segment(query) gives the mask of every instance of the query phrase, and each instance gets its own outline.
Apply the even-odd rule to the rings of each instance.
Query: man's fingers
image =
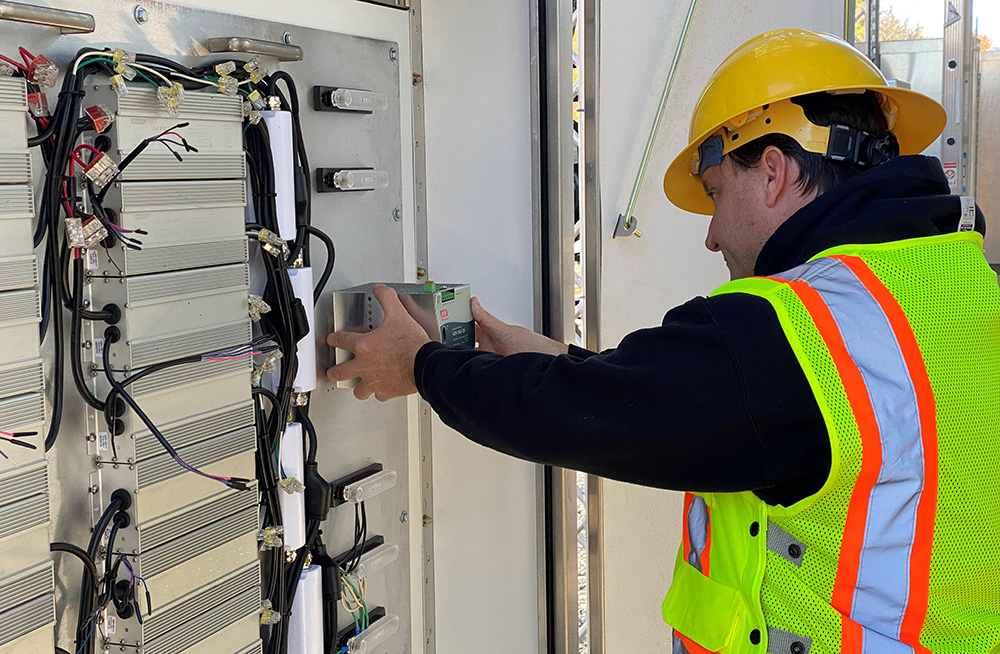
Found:
[[[372,391],[369,385],[366,382],[362,381],[354,388],[353,392],[356,398],[360,400],[366,400],[372,395]]]
[[[330,381],[336,382],[345,381],[356,378],[360,376],[360,362],[356,359],[352,359],[332,367],[327,370],[327,376]]]
[[[340,348],[353,353],[355,352],[358,341],[366,335],[354,332],[341,331],[330,333],[327,338],[327,345],[330,347]]]
[[[390,318],[398,315],[407,313],[401,302],[397,293],[389,287],[383,284],[374,284],[373,293],[381,306],[386,318]]]

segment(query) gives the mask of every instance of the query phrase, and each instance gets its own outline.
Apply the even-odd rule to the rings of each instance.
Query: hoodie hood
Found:
[[[903,156],[853,177],[823,194],[794,214],[777,229],[761,250],[755,266],[755,276],[770,276],[801,265],[828,248],[850,244],[882,243],[914,238],[934,236],[957,231],[961,213],[960,197],[952,193],[938,158],[923,156]],[[977,206],[976,231],[985,235],[985,218]]]

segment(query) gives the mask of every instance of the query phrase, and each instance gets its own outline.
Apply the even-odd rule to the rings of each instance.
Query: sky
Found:
[[[929,38],[940,38],[943,32],[944,10],[947,0],[883,0],[882,5],[885,9],[891,7],[896,16],[909,18],[910,25],[921,24],[925,29],[925,35]],[[978,22],[979,33],[988,35],[993,39],[995,46],[1000,45],[1000,3],[996,0],[973,0],[973,13]],[[960,0],[952,0],[957,7],[962,6]]]

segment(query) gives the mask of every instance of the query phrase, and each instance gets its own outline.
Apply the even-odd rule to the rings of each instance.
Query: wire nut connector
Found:
[[[217,75],[221,76],[219,77],[230,75],[236,70],[236,64],[234,61],[230,60],[215,65],[214,69]]]
[[[275,624],[281,620],[281,614],[273,610],[270,600],[264,600],[259,611],[260,619],[260,624],[263,626]]]
[[[66,245],[69,248],[79,248],[86,247],[86,238],[81,219],[74,217],[67,217],[64,222]]]
[[[113,159],[106,154],[101,154],[84,169],[85,176],[93,182],[96,187],[102,188],[112,181],[119,174],[119,168]]]
[[[304,407],[309,405],[309,401],[310,397],[308,392],[301,392],[299,393],[295,393],[293,397],[293,405],[297,407]]]
[[[184,101],[184,88],[180,83],[175,82],[170,86],[157,86],[157,97],[160,103],[166,110],[170,116],[175,117],[179,116],[179,108]]]
[[[113,89],[118,97],[127,96],[129,91],[124,76],[120,74],[110,76],[109,81]]]
[[[267,71],[260,66],[260,57],[256,55],[243,64],[243,68],[249,75],[250,80],[254,84],[258,83],[262,77],[266,76]]]
[[[279,235],[265,228],[258,232],[257,237],[261,244],[261,247],[269,254],[276,257],[282,257],[288,254],[287,242],[281,239]]]
[[[305,490],[305,486],[296,478],[291,477],[282,479],[277,482],[277,487],[290,495],[302,492]]]
[[[217,81],[217,88],[218,92],[230,96],[236,96],[238,92],[239,81],[234,77],[223,75]]]
[[[82,223],[82,229],[84,237],[85,247],[93,247],[109,236],[107,229],[103,223],[94,216],[93,215]]]
[[[257,540],[261,543],[260,550],[263,551],[269,548],[276,549],[283,546],[283,526],[278,525],[264,528],[259,530],[257,534]]]
[[[264,301],[262,297],[251,294],[248,298],[248,309],[251,319],[255,322],[259,322],[262,315],[271,311],[270,305]]]
[[[55,87],[59,76],[59,69],[47,58],[43,55],[37,55],[28,67],[28,81],[41,86],[49,88]]]

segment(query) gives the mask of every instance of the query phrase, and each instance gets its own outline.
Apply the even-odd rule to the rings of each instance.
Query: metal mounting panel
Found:
[[[368,579],[368,602],[401,619],[397,633],[377,648],[375,654],[411,652],[411,584],[420,584],[420,571],[410,571],[408,508],[410,457],[406,401],[359,403],[349,391],[335,389],[321,373],[333,358],[323,342],[332,325],[332,292],[371,280],[403,281],[404,221],[412,220],[412,208],[403,206],[404,189],[414,182],[402,179],[402,156],[410,156],[411,144],[401,143],[399,44],[157,2],[143,2],[148,18],[142,25],[135,20],[135,2],[112,0],[98,4],[64,0],[59,7],[92,12],[96,23],[93,33],[60,35],[58,30],[28,24],[0,22],[2,42],[45,54],[64,70],[80,48],[109,46],[169,57],[187,65],[207,60],[250,58],[241,53],[212,54],[206,43],[211,39],[235,37],[282,43],[286,32],[303,53],[302,61],[280,61],[274,57],[262,56],[264,67],[289,71],[296,83],[311,167],[375,168],[390,173],[389,188],[363,193],[333,193],[313,196],[313,224],[328,233],[337,245],[336,267],[316,310],[319,388],[313,392],[310,415],[319,433],[319,472],[327,479],[339,478],[376,461],[398,473],[397,486],[367,503],[368,536],[380,535],[401,548],[397,562]],[[162,501],[164,511],[141,509],[150,520],[181,509],[172,496],[185,477],[162,478],[156,468],[94,468],[99,443],[96,423],[85,414],[70,382],[66,391],[69,402],[57,448],[51,454],[52,538],[85,545],[94,518],[108,498],[102,492],[91,494],[88,489],[103,479],[132,479],[153,506]],[[166,262],[176,255],[150,260],[132,258],[129,272],[168,274],[175,268],[209,264],[202,244],[213,239],[184,236],[178,232],[217,213],[220,220],[232,220],[231,211],[243,198],[220,199],[221,207],[170,207],[167,198],[148,198],[158,201],[146,207],[136,203],[123,220],[161,220],[174,223],[169,249],[185,258],[181,267]],[[256,615],[241,617],[246,596],[228,594],[226,629],[198,643],[191,652],[255,652]],[[389,96],[389,108],[366,114],[313,112],[309,96],[314,84],[368,90]],[[80,571],[74,562],[59,559],[55,563],[57,594],[57,643],[67,649],[72,642]],[[218,412],[216,405],[182,407],[181,392],[164,393],[149,387],[146,401],[162,422],[182,424],[194,414]],[[227,581],[203,578],[201,563],[191,562],[189,579],[184,578],[183,566],[162,575],[162,591],[172,598],[197,597],[196,590]],[[334,508],[322,531],[330,552],[345,551],[353,540],[354,512],[349,506]],[[0,225],[30,239],[30,203],[27,211],[0,214]],[[144,182],[125,180],[107,196],[118,205],[136,202],[123,187]],[[12,338],[29,343],[37,322],[4,328]],[[317,240],[311,255],[316,278],[325,261],[326,251]],[[143,435],[135,420],[124,436],[141,448]],[[36,192],[44,169],[36,151],[31,162]],[[135,320],[154,320],[152,308],[136,306]],[[159,396],[175,397],[178,412],[171,417],[171,401],[157,402]],[[202,553],[206,565],[223,552],[217,549]],[[5,250],[8,244],[0,239],[0,256],[27,252]],[[231,543],[237,551],[246,546],[244,534]],[[214,463],[222,468],[242,459],[235,457]],[[218,437],[238,439],[237,427]],[[144,473],[159,481],[142,487]],[[225,251],[223,264],[242,253]],[[197,188],[199,181],[168,182]],[[42,352],[49,370],[52,350]],[[245,372],[235,370],[227,379],[235,380]],[[57,94],[51,91],[50,106],[54,106]],[[342,628],[350,616],[340,615]],[[107,266],[93,272],[107,275]],[[234,398],[218,404],[232,406]]]

